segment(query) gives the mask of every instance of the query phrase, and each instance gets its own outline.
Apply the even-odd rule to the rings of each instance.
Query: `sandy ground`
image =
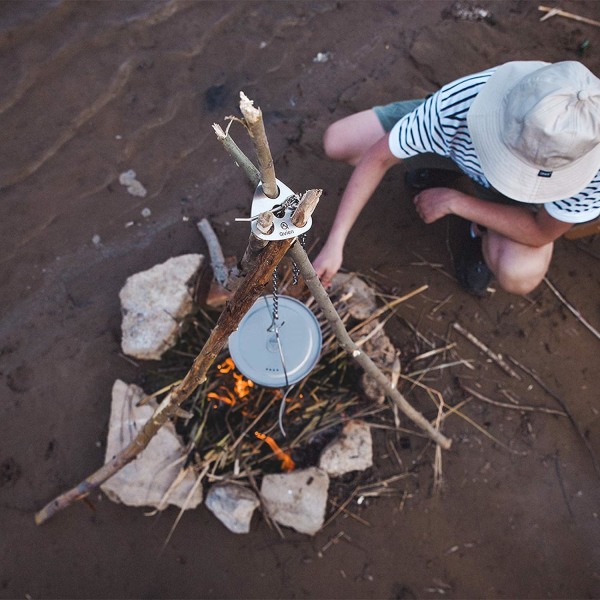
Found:
[[[233,218],[247,214],[252,190],[214,137],[211,125],[235,113],[240,89],[263,109],[278,176],[294,189],[324,188],[310,240],[322,244],[350,169],[324,159],[320,137],[330,121],[374,104],[423,95],[456,77],[512,59],[579,60],[600,74],[599,29],[557,17],[540,24],[536,1],[480,2],[494,16],[493,22],[460,20],[448,14],[453,2],[1,2],[0,7],[0,195],[0,391],[0,596],[4,598],[234,598],[297,597],[326,598],[600,598],[600,479],[591,454],[600,454],[598,341],[544,284],[524,299],[498,291],[484,299],[471,298],[456,286],[446,245],[447,222],[423,226],[412,207],[401,167],[390,172],[356,226],[346,252],[345,268],[368,274],[393,293],[404,293],[428,283],[428,291],[404,304],[388,330],[407,357],[427,338],[434,346],[456,341],[458,353],[475,368],[459,365],[430,374],[425,382],[454,406],[467,399],[458,382],[478,385],[482,394],[507,403],[506,389],[524,404],[560,409],[559,403],[531,378],[512,379],[449,327],[457,319],[496,351],[522,362],[567,405],[582,435],[567,418],[542,413],[507,410],[472,400],[460,409],[466,418],[448,416],[443,429],[455,442],[443,458],[443,493],[431,493],[433,448],[420,438],[397,450],[405,468],[416,472],[398,495],[349,507],[362,521],[342,516],[313,538],[286,530],[284,540],[257,516],[251,535],[235,536],[203,507],[185,514],[171,541],[162,548],[177,513],[171,509],[153,518],[94,494],[91,507],[79,502],[41,527],[34,525],[33,512],[102,465],[113,380],[137,381],[139,370],[120,355],[120,312],[118,293],[128,276],[181,253],[206,251],[193,220],[209,217],[228,255],[242,255],[248,231]],[[595,328],[599,328],[599,239],[559,240],[548,278]],[[132,196],[118,183],[119,174],[132,168],[149,192],[145,198]],[[563,9],[598,19],[597,1],[563,2]],[[389,436],[377,434],[377,461],[390,465]],[[405,386],[404,391],[422,411],[432,407],[424,391]],[[252,151],[240,127],[231,130],[240,145]]]

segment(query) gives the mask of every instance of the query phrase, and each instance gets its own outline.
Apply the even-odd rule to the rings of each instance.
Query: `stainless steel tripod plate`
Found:
[[[253,199],[251,208],[252,230],[255,236],[265,240],[279,240],[291,237],[296,237],[309,230],[312,225],[312,217],[309,218],[306,224],[302,227],[297,227],[292,223],[291,218],[298,203],[299,198],[290,188],[277,179],[278,194],[276,198],[270,198],[264,194],[263,188],[261,182],[257,187]],[[259,231],[256,225],[256,218],[260,213],[271,210],[274,214],[274,228],[271,233],[265,234]]]

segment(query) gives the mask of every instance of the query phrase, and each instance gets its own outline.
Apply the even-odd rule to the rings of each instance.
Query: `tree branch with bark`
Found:
[[[45,522],[55,514],[77,501],[85,497],[138,456],[143,451],[160,428],[169,420],[174,418],[182,404],[206,378],[207,372],[244,316],[263,292],[265,287],[271,280],[273,272],[294,242],[295,238],[271,242],[263,249],[259,260],[254,261],[253,266],[241,283],[231,300],[227,303],[209,337],[181,383],[173,388],[163,400],[132,442],[111,460],[76,486],[54,499],[35,515],[35,522],[39,525]],[[322,190],[311,190],[304,196],[314,209]],[[299,227],[304,225],[310,213],[302,210],[300,216],[294,224]],[[304,203],[302,198],[300,205]]]

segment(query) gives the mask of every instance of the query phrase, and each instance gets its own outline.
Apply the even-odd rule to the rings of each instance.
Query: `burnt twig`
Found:
[[[566,412],[543,407],[530,406],[518,404],[511,404],[498,401],[491,399],[467,386],[460,382],[460,385],[464,391],[482,401],[489,404],[503,408],[513,410],[529,412],[539,412],[566,417],[568,416]]]
[[[217,237],[210,223],[207,219],[202,219],[197,224],[197,228],[204,238],[207,245],[214,277],[218,284],[226,288],[229,277],[229,273],[225,263],[225,258],[221,247]]]

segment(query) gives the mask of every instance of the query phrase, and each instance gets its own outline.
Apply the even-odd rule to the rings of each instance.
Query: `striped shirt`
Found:
[[[395,157],[403,159],[423,153],[434,153],[452,159],[463,172],[479,184],[487,188],[492,187],[484,174],[467,126],[467,112],[480,90],[494,72],[495,68],[459,79],[444,86],[410,113],[398,121],[390,132],[389,141],[390,150]],[[571,223],[578,223],[592,220],[600,216],[600,170],[588,186],[577,194],[568,198],[543,205],[550,215],[560,221]]]

